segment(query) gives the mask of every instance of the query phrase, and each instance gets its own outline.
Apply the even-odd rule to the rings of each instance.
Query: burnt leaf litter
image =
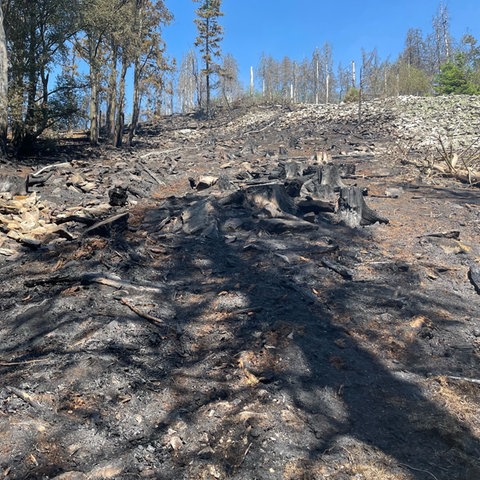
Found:
[[[471,97],[415,99],[405,98],[364,103],[360,123],[357,105],[232,107],[222,109],[209,121],[178,114],[141,127],[134,147],[119,150],[103,145],[95,149],[80,138],[65,137],[55,146],[46,143],[35,157],[2,163],[0,210],[0,319],[0,475],[6,479],[255,479],[478,480],[480,476],[480,313],[479,189],[455,172],[446,172],[436,148],[438,137],[467,147],[480,131],[479,100]]]

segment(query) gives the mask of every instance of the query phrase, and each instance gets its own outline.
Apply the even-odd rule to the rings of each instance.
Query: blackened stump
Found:
[[[377,222],[386,224],[390,221],[376,212],[366,205],[361,187],[352,187],[341,188],[339,202],[339,214],[341,218],[348,226],[353,227],[364,225],[370,225]]]

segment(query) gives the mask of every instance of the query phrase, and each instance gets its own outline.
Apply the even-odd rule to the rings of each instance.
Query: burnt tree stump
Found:
[[[284,164],[285,176],[286,179],[289,180],[295,179],[301,177],[303,173],[304,168],[302,164],[300,162],[294,161],[289,161]]]
[[[340,171],[338,166],[330,163],[322,166],[319,172],[320,180],[320,185],[327,185],[336,189],[346,187],[342,180]]]
[[[347,187],[342,189],[341,187],[339,201],[339,214],[342,220],[349,226],[353,228],[354,227],[373,224],[377,222],[388,224],[389,220],[381,216],[367,205],[364,199],[362,188],[356,187]]]
[[[109,199],[109,204],[112,206],[125,206],[128,201],[128,191],[125,187],[117,186],[108,191]]]
[[[326,203],[336,204],[339,190],[345,186],[341,178],[338,166],[333,164],[326,164],[320,167],[313,177],[305,181],[300,192],[300,196],[308,199],[312,198],[316,200],[320,200]]]

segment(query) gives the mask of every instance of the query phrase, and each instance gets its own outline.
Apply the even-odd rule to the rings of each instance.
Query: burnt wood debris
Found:
[[[87,139],[62,137],[32,157],[1,160],[0,187],[0,475],[8,480],[135,478],[234,479],[365,478],[405,480],[480,479],[478,395],[480,342],[480,263],[478,186],[434,167],[437,137],[454,123],[461,133],[455,139],[470,146],[480,130],[479,98],[402,98],[363,103],[360,123],[357,105],[231,105],[203,119],[193,115],[173,115],[139,125],[133,145],[119,149],[106,144],[92,147]]]

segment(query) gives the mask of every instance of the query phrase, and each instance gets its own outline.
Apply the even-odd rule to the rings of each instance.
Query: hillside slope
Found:
[[[480,417],[479,412],[480,298],[475,286],[480,260],[479,188],[450,175],[441,142],[476,167],[480,100],[468,97],[420,99],[406,98],[363,104],[359,123],[358,105],[306,106],[260,106],[226,109],[207,123],[191,115],[166,117],[155,124],[143,125],[135,148],[120,150],[66,144],[48,158],[45,153],[23,164],[4,164],[4,174],[30,174],[41,165],[54,174],[24,197],[5,194],[0,202],[0,273],[3,287],[0,293],[0,471],[5,479],[256,479],[475,480],[480,478]],[[366,204],[388,222],[353,227],[344,220],[357,214],[338,201],[343,188],[363,191]],[[341,186],[324,185],[326,162],[338,168]]]

